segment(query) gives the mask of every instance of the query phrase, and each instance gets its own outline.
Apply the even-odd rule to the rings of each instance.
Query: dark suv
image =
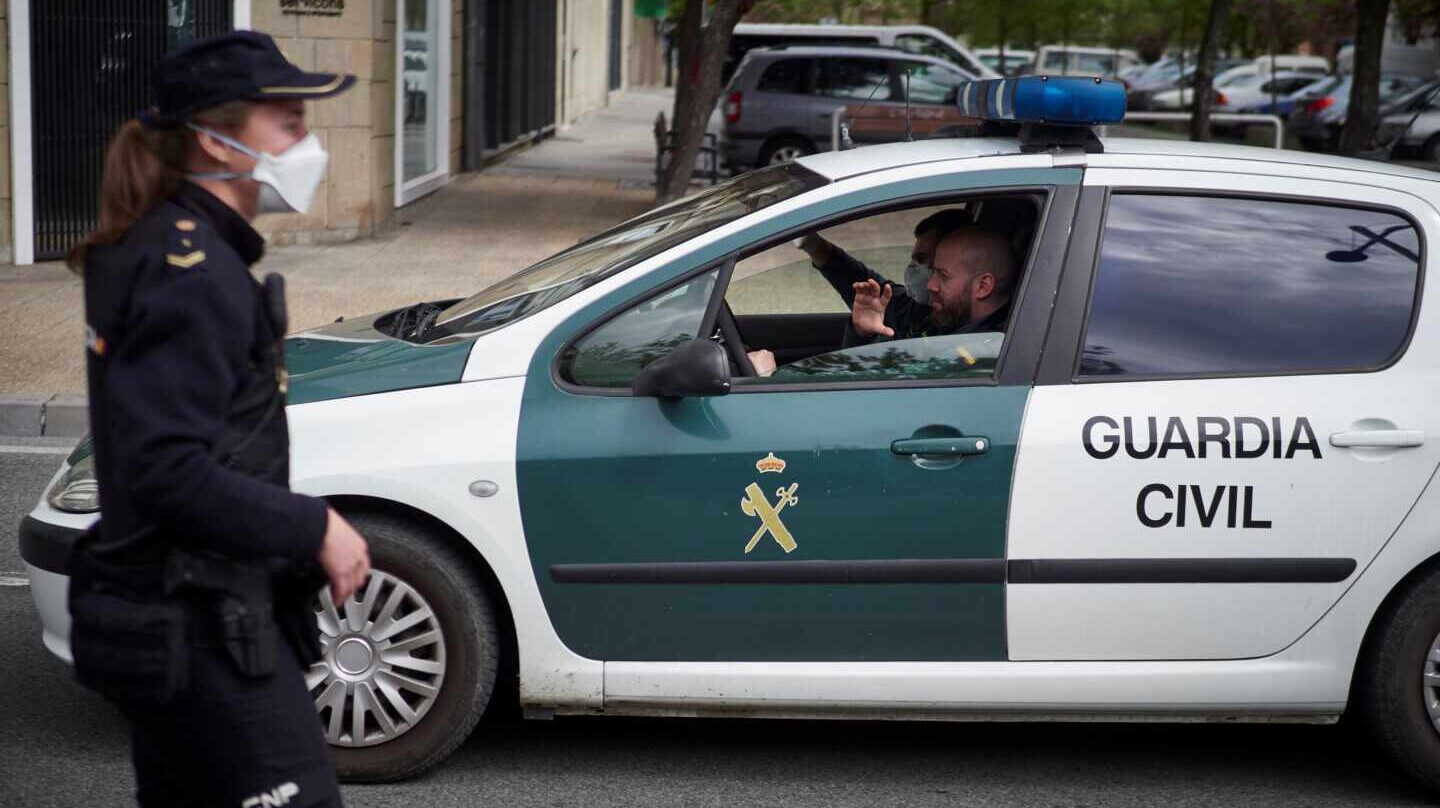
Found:
[[[965,121],[954,104],[957,85],[972,78],[947,61],[900,51],[868,48],[784,47],[748,51],[722,96],[721,151],[728,164],[737,171],[785,161],[832,147],[834,112],[841,108],[856,144],[901,141],[906,137],[906,95],[908,86],[910,129],[915,138]]]

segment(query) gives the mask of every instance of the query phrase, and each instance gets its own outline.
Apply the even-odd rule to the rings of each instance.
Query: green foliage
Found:
[[[995,46],[1004,41],[1008,46],[1030,48],[1063,42],[1135,49],[1152,61],[1166,51],[1182,49],[1191,54],[1199,49],[1210,1],[1201,0],[760,0],[745,21],[813,23],[829,17],[846,24],[923,23],[933,25],[977,47]],[[1302,42],[1309,42],[1317,52],[1332,53],[1341,41],[1354,36],[1356,0],[1236,0],[1220,50],[1235,56],[1253,56],[1268,52],[1272,39],[1279,53],[1292,52]],[[1396,10],[1403,21],[1418,27],[1427,22],[1440,22],[1440,0],[1395,0]]]

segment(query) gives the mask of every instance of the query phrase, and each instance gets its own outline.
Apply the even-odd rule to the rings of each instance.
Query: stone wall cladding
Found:
[[[306,214],[267,215],[257,220],[257,226],[273,244],[333,243],[369,236],[392,219],[394,210],[395,26],[396,0],[347,0],[341,16],[283,15],[278,0],[255,0],[252,9],[253,28],[273,34],[285,55],[307,70],[354,74],[358,80],[347,93],[310,104],[307,119],[332,156],[325,180],[312,210]]]

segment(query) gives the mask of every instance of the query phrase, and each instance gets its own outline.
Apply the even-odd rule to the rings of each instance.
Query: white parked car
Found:
[[[1440,253],[1440,183],[1431,172],[1313,154],[1176,141],[1097,139],[1082,126],[1124,116],[1119,83],[1030,77],[961,89],[962,113],[1000,120],[1048,122],[1017,136],[927,140],[813,155],[758,170],[630,220],[475,295],[341,322],[289,338],[293,487],[328,500],[369,536],[375,573],[354,602],[319,609],[327,657],[310,672],[317,708],[344,774],[378,780],[409,775],[438,762],[471,731],[497,687],[514,687],[528,714],[1329,722],[1353,713],[1374,728],[1380,744],[1432,789],[1440,780],[1440,494],[1430,484],[1440,462],[1440,280],[1426,270]],[[952,209],[1009,242],[1020,273],[1003,329],[843,346],[847,305],[792,243],[817,229],[884,277],[902,278],[916,221]],[[68,542],[97,515],[92,468],[82,446],[21,526],[21,546],[49,650],[68,657]],[[772,376],[755,376],[746,348],[771,349],[780,366]]]
[[[1308,73],[1284,71],[1271,75],[1245,69],[1249,66],[1242,66],[1218,75],[1212,85],[1216,95],[1214,112],[1237,112],[1246,107],[1266,101],[1273,95],[1281,98],[1324,79],[1324,77]],[[1158,111],[1188,110],[1192,107],[1195,95],[1193,87],[1186,86],[1157,93],[1151,97],[1152,107]]]
[[[1069,45],[1045,45],[1035,54],[1033,72],[1039,74],[1051,74],[1108,77],[1114,77],[1122,71],[1142,62],[1133,50]]]

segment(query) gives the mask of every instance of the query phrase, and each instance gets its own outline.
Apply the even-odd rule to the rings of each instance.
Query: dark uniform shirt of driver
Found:
[[[889,283],[894,291],[884,314],[884,322],[896,332],[893,337],[879,338],[887,340],[901,340],[961,333],[1002,332],[1011,309],[1008,303],[985,317],[967,324],[948,328],[940,328],[932,321],[932,306],[918,302],[910,296],[904,286],[894,283],[838,247],[831,245],[828,258],[818,269],[844,301],[847,307],[853,310],[855,295],[853,284],[873,280],[883,289]],[[847,348],[870,343],[878,338],[859,335],[854,329],[853,320],[847,320],[842,346]]]
[[[283,394],[274,366],[264,366],[264,354],[278,339],[261,288],[248,269],[263,253],[263,239],[241,216],[201,187],[185,182],[177,193],[134,225],[120,244],[93,247],[84,266],[91,424],[102,514],[98,548],[125,548],[127,539],[148,528],[160,538],[123,551],[131,561],[156,560],[173,541],[236,558],[282,557],[306,562],[315,558],[324,535],[328,511],[322,501],[289,491],[288,436],[282,399],[254,394],[256,386]],[[226,458],[216,454],[244,443],[244,451]],[[245,399],[262,403],[243,408]]]

